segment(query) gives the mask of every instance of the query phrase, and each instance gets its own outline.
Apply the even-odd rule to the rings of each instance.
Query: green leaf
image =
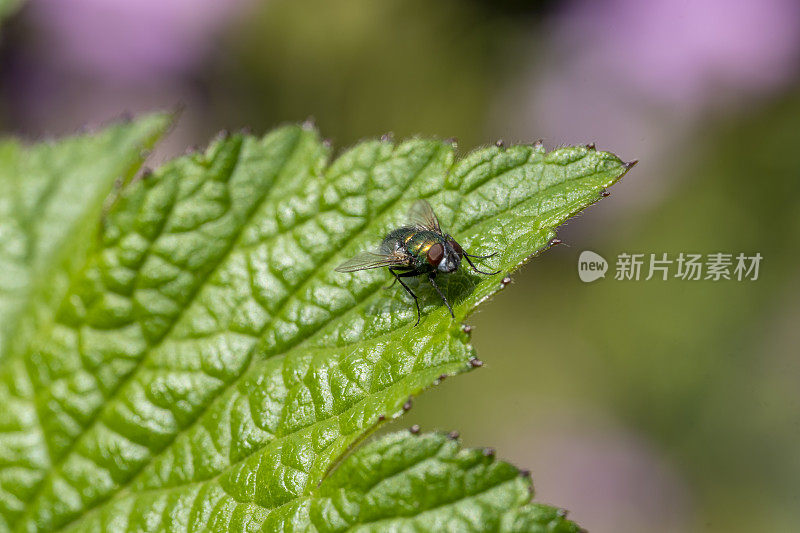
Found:
[[[0,371],[0,509],[7,530],[51,531],[70,526],[75,530],[215,529],[236,531],[261,527],[271,513],[312,497],[343,455],[387,418],[401,415],[411,397],[445,377],[479,366],[459,321],[503,285],[504,276],[551,242],[554,227],[599,198],[602,190],[620,178],[628,167],[615,156],[586,147],[563,148],[547,154],[540,145],[481,149],[456,162],[451,144],[420,139],[399,143],[372,141],[359,144],[328,164],[329,150],[314,131],[290,125],[259,139],[239,134],[215,141],[205,153],[182,157],[129,186],[108,213],[101,238],[75,275],[51,320],[35,320],[35,342],[13,351]],[[457,317],[454,321],[430,287],[413,284],[420,297],[424,317],[417,328],[415,308],[402,289],[382,290],[389,276],[383,271],[336,273],[333,267],[359,251],[375,246],[386,232],[403,221],[408,207],[417,198],[429,198],[445,227],[471,253],[500,252],[483,265],[502,272],[494,277],[457,272],[444,285]],[[540,511],[521,511],[502,520],[509,527],[535,523]]]
[[[510,464],[495,460],[493,450],[461,449],[456,441],[441,434],[412,435],[406,431],[388,435],[359,449],[347,458],[310,496],[297,499],[277,509],[269,515],[263,525],[265,531],[289,531],[311,529],[319,531],[509,531],[576,533],[580,528],[564,518],[565,512],[550,507],[529,503],[532,490],[531,478]]]
[[[168,115],[154,115],[132,123],[114,126],[96,135],[72,137],[56,143],[42,143],[28,147],[12,139],[0,139],[0,272],[4,273],[0,279],[0,361],[9,349],[11,333],[15,331],[22,314],[31,311],[36,299],[56,302],[63,297],[69,277],[83,262],[87,246],[97,233],[97,220],[103,204],[116,180],[127,181],[141,165],[144,151],[148,150],[163,133],[171,120]]]

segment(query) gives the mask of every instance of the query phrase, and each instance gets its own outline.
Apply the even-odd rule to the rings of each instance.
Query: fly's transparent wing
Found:
[[[396,253],[363,252],[339,265],[335,270],[339,272],[348,272],[385,267],[402,266],[409,266],[409,258],[406,254]]]
[[[441,234],[441,231],[438,219],[429,203],[425,200],[421,199],[413,203],[409,211],[409,222],[420,229],[430,230]]]

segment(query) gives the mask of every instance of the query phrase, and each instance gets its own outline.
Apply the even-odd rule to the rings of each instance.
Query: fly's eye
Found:
[[[444,246],[440,243],[436,243],[431,246],[428,250],[427,255],[427,259],[429,263],[433,266],[438,266],[442,259],[444,255]]]
[[[459,244],[456,241],[452,240],[450,241],[449,242],[450,246],[455,250],[460,258],[463,254],[463,250]]]

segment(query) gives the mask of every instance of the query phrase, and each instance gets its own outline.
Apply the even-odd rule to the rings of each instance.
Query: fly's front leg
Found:
[[[479,255],[469,254],[465,252],[462,254],[471,258],[482,259],[487,259],[496,256],[499,252],[495,252],[488,255]]]
[[[414,293],[400,278],[405,277],[409,277],[418,275],[416,271],[405,272],[398,274],[395,269],[389,267],[389,270],[395,278],[395,281],[398,281],[403,287],[406,291],[414,300],[416,307],[418,317],[414,325],[415,328],[419,323],[421,316],[421,314],[417,296]]]
[[[431,284],[442,299],[446,305],[450,313],[452,318],[455,318],[453,311],[450,304],[443,293],[435,282],[434,280],[435,276],[435,273],[430,273],[428,278]]]
[[[495,275],[499,273],[500,273],[500,271],[492,272],[486,272],[482,271],[475,267],[475,266],[471,260],[470,261],[470,256],[464,253],[464,257],[472,269],[477,272],[482,274],[489,275]],[[486,257],[490,257],[492,256],[488,256]]]

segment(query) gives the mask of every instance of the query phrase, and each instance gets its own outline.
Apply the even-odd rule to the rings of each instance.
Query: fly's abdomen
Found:
[[[406,250],[406,243],[407,237],[415,231],[411,228],[398,228],[398,229],[391,231],[384,239],[381,244],[381,251],[385,253],[393,253]]]

